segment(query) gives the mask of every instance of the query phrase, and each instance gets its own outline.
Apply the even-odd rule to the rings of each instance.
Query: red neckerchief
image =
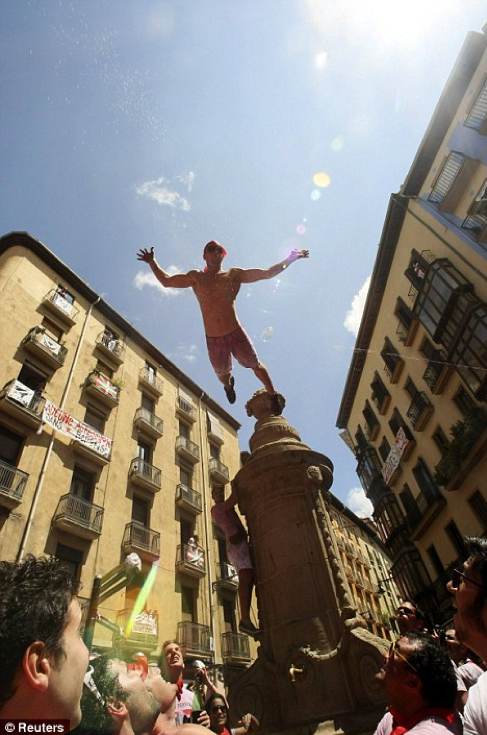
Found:
[[[180,676],[176,683],[178,688],[176,695],[179,702],[181,699],[183,688],[183,684],[184,684],[182,676]]]
[[[445,720],[449,724],[454,724],[456,721],[456,715],[455,711],[447,708],[423,708],[410,717],[403,716],[398,711],[391,708],[390,712],[393,718],[393,723],[390,735],[403,735],[413,728],[418,723],[426,719],[434,717]]]

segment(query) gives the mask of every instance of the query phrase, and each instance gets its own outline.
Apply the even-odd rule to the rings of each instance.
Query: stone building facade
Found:
[[[96,574],[104,578],[134,552],[142,559],[142,571],[104,600],[98,608],[100,620],[94,627],[94,649],[109,648],[115,641],[126,655],[139,649],[156,658],[163,640],[177,637],[187,654],[217,665],[248,666],[256,649],[238,630],[237,579],[227,560],[224,543],[212,525],[210,515],[212,484],[224,484],[239,470],[240,458],[237,433],[239,424],[41,243],[25,233],[12,233],[0,238],[0,433],[0,559],[22,558],[26,553],[58,555],[68,563],[81,583],[81,594],[86,606]],[[152,568],[155,580],[144,608],[127,631],[127,621],[145,579]]]
[[[450,598],[444,587],[451,571],[464,557],[463,536],[487,533],[487,413],[487,171],[487,39],[485,33],[468,34],[400,192],[391,196],[358,336],[336,422],[357,457],[357,474],[374,507],[374,516],[393,562],[392,572],[404,597],[413,597],[441,621],[451,615]]]

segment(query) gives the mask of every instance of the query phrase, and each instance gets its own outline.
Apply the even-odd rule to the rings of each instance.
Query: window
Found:
[[[445,528],[445,532],[446,532],[450,540],[458,555],[459,556],[465,556],[465,545],[463,537],[458,528],[455,522],[452,519]]]
[[[105,429],[106,419],[106,415],[95,407],[90,404],[88,404],[85,412],[84,421],[89,425],[98,431],[103,434]]]
[[[228,559],[227,550],[225,539],[220,536],[217,537],[218,551],[218,557],[221,564],[228,563]]]
[[[446,435],[440,426],[438,426],[433,433],[432,438],[440,452],[442,454],[446,452],[449,446],[449,441]]]
[[[420,490],[427,501],[430,501],[441,496],[441,494],[433,479],[428,467],[423,459],[419,458],[416,465],[413,468],[413,474]]]
[[[438,259],[431,264],[426,275],[422,288],[417,297],[414,308],[414,312],[425,328],[436,342],[442,342],[448,347],[452,341],[451,329],[444,335],[446,325],[451,316],[460,294],[464,294],[472,290],[472,286],[452,264],[446,259]],[[468,300],[460,303],[460,313],[468,307]],[[458,321],[457,314],[454,321]]]
[[[469,497],[468,502],[474,514],[481,524],[484,530],[487,530],[487,503],[480,491],[477,490]]]
[[[473,104],[468,113],[464,124],[468,127],[484,132],[482,129],[487,119],[487,80],[485,80]]]
[[[438,577],[442,576],[444,572],[444,567],[434,545],[432,544],[426,550],[431,563]]]
[[[389,443],[386,437],[384,436],[380,445],[378,449],[380,455],[383,461],[385,462],[389,454],[391,448]]]
[[[460,385],[453,399],[457,407],[463,416],[467,416],[475,409],[476,405],[475,403],[466,390]]]
[[[24,440],[24,438],[5,428],[0,425],[0,460],[5,462],[13,466],[17,466],[20,456]]]
[[[384,345],[381,352],[381,356],[384,361],[386,373],[388,374],[392,382],[396,382],[399,376],[403,361],[397,350],[392,343],[389,338],[386,337],[384,341]]]
[[[181,585],[181,596],[182,618],[183,621],[192,622],[194,623],[197,622],[196,615],[195,592],[194,588],[187,586]]]
[[[455,364],[458,372],[473,394],[480,400],[485,400],[487,396],[487,305],[479,305],[471,314],[460,335],[452,354],[452,360]]]
[[[409,441],[413,441],[413,436],[406,423],[403,419],[400,413],[397,408],[394,408],[391,418],[388,423],[392,433],[395,438],[400,427],[403,429],[405,434]]]
[[[360,425],[359,425],[355,434],[355,438],[358,450],[364,450],[367,448],[368,444],[367,439]]]
[[[462,228],[466,229],[472,232],[473,235],[480,236],[487,226],[487,180],[483,182],[483,183],[477,195],[469,208],[469,212],[462,224]]]
[[[113,369],[104,363],[102,361],[98,360],[96,366],[96,370],[98,371],[110,379],[112,378],[114,373]]]
[[[430,388],[432,392],[440,392],[441,387],[439,383],[441,376],[444,375],[448,367],[448,363],[446,355],[432,344],[425,336],[420,347],[420,351],[428,362],[427,366],[423,375],[423,379]]]
[[[193,536],[194,531],[194,527],[193,522],[182,518],[180,521],[180,540],[181,544],[186,544],[189,539]]]
[[[410,335],[410,330],[414,320],[413,314],[411,310],[402,299],[398,296],[395,309],[395,316],[397,316],[399,323],[396,332],[399,340],[403,343],[408,343]]]
[[[75,300],[73,294],[66,289],[60,284],[59,283],[56,289],[56,292],[69,303],[73,305]]]
[[[214,444],[210,442],[209,446],[210,448],[210,456],[218,460],[220,459],[220,446]]]
[[[408,485],[404,484],[402,491],[399,494],[402,504],[408,520],[413,524],[417,522],[420,516],[416,501]]]
[[[375,414],[367,399],[362,413],[366,422],[366,433],[368,434],[368,438],[371,440],[375,437],[379,428],[379,423]]]
[[[224,599],[222,602],[225,632],[237,632],[236,620],[235,611],[235,603],[233,599]]]
[[[57,342],[61,341],[63,335],[63,331],[59,327],[46,317],[42,318],[42,326],[44,329],[46,334]]]
[[[110,349],[112,348],[114,342],[117,342],[119,339],[119,335],[106,325],[104,331],[101,338],[102,343]]]
[[[137,455],[141,460],[150,464],[152,463],[152,454],[153,450],[152,446],[146,443],[139,440],[138,442]]]
[[[71,481],[70,490],[70,494],[80,498],[88,502],[92,502],[93,493],[95,485],[95,476],[75,464]]]
[[[189,488],[192,488],[192,479],[193,475],[192,471],[188,466],[180,465],[179,469],[180,479],[180,483],[184,485]]]
[[[404,388],[408,394],[413,399],[418,391],[411,378],[410,379],[409,375],[404,386]]]
[[[150,363],[146,362],[145,367],[147,380],[150,382],[155,382],[156,378],[156,368],[152,365]]]
[[[411,257],[407,270],[405,271],[405,275],[414,287],[418,290],[420,290],[426,275],[429,265],[428,261],[416,250],[412,250]]]
[[[35,391],[42,392],[46,386],[47,380],[47,376],[32,366],[27,362],[25,362],[20,371],[18,377],[19,382]]]
[[[142,392],[141,403],[141,407],[148,411],[149,413],[154,414],[155,412],[155,401],[150,397],[143,393]]]
[[[375,372],[374,377],[371,383],[371,389],[372,393],[371,397],[373,402],[378,409],[379,413],[383,413],[386,409],[390,398],[390,394],[381,378],[377,372]]]
[[[132,521],[138,522],[146,528],[149,528],[150,524],[150,510],[148,501],[144,499],[134,496],[132,502],[132,513],[131,515]]]
[[[456,178],[461,170],[465,160],[465,156],[457,152],[451,152],[448,156],[442,168],[433,185],[432,190],[428,198],[431,202],[439,204],[444,200],[452,187]]]
[[[179,436],[186,438],[186,439],[190,439],[190,429],[188,425],[184,422],[180,420],[179,423]]]
[[[70,569],[71,575],[74,581],[78,582],[80,577],[81,569],[83,562],[83,552],[77,549],[74,549],[59,542],[56,547],[55,556],[64,562],[66,566]]]

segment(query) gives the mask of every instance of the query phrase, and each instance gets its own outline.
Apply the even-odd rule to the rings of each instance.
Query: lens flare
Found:
[[[314,201],[318,201],[321,197],[321,192],[317,189],[313,189],[310,195],[311,200]]]
[[[329,186],[331,182],[330,176],[325,172],[321,171],[314,174],[313,178],[313,182],[315,186],[321,188],[325,188]]]
[[[159,562],[153,562],[152,567],[148,574],[144,583],[140,590],[127,622],[124,633],[126,638],[130,637],[135,620],[137,616],[143,610],[148,597],[153,586],[159,569]]]
[[[331,150],[335,152],[339,152],[343,149],[344,145],[344,137],[341,135],[337,135],[339,136],[334,137],[331,142],[330,145]]]
[[[305,234],[306,232],[306,228],[304,224],[299,224],[296,228],[296,233],[301,236]]]

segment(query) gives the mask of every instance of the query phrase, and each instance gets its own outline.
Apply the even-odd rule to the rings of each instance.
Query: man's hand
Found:
[[[241,719],[238,724],[244,728],[246,733],[251,733],[258,729],[260,724],[258,719],[250,713],[246,713]]]
[[[151,247],[150,250],[146,248],[141,248],[137,253],[137,259],[140,261],[146,262],[149,264],[153,263],[155,258],[154,253],[154,247]]]
[[[198,724],[204,727],[209,728],[210,728],[210,718],[206,710],[202,710],[201,713],[198,718],[197,723]]]
[[[290,252],[290,253],[286,260],[290,263],[302,258],[308,258],[309,256],[309,250],[301,250],[295,249]]]

